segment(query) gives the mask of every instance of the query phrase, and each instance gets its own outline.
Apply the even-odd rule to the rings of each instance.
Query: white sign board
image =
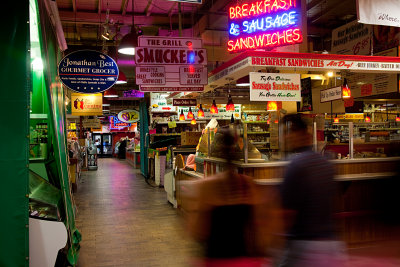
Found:
[[[209,82],[207,80],[208,78],[207,67],[202,66],[198,67],[189,66],[187,67],[180,67],[180,81],[181,85],[205,85]]]
[[[270,73],[250,72],[250,101],[301,101],[301,91],[300,74]]]
[[[241,118],[241,104],[236,104],[234,105],[235,109],[234,111],[226,111],[226,105],[224,104],[217,104],[218,109],[218,113],[214,114],[210,113],[210,109],[211,105],[209,104],[203,104],[202,106],[204,113],[204,118],[198,118],[198,108],[200,107],[191,107],[192,112],[195,118],[199,120],[209,120],[213,118],[218,119],[223,119],[227,120],[232,118],[232,113],[234,118],[236,120]],[[178,107],[178,114],[182,114],[181,113],[182,110],[186,118],[187,118],[187,114],[189,110],[189,107]]]
[[[337,100],[342,99],[342,88],[340,87],[334,87],[336,88],[332,88],[323,90],[320,91],[320,102],[325,102]]]
[[[371,36],[372,26],[358,23],[356,20],[333,30],[332,33],[332,40],[331,53],[334,54],[359,55],[370,55],[371,41]]]
[[[163,85],[166,83],[165,74],[165,67],[136,67],[136,84],[141,85]]]
[[[176,107],[172,105],[168,105],[165,97],[169,95],[168,94],[158,93],[151,93],[150,95],[150,99],[151,111],[154,112],[172,112],[176,111]]]
[[[358,21],[361,23],[377,25],[382,25],[389,26],[400,27],[400,5],[398,0],[357,0],[357,9]]]
[[[207,51],[202,46],[202,39],[198,38],[165,37],[155,36],[140,36],[138,40],[139,45],[136,49],[135,57],[135,61],[137,65],[136,69],[151,67],[165,67],[165,83],[161,84],[152,83],[140,84],[140,91],[145,92],[190,92],[203,91],[205,82],[201,79],[192,78],[198,75],[190,75],[190,67],[199,70],[203,68],[207,65]],[[205,70],[199,71],[199,74]],[[188,68],[186,72],[184,68]]]

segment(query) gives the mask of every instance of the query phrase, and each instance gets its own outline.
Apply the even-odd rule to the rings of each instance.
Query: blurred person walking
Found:
[[[225,171],[199,181],[192,187],[194,191],[193,199],[195,199],[194,210],[187,213],[188,229],[191,236],[202,244],[204,259],[197,262],[196,266],[227,266],[231,267],[238,266],[254,267],[259,266],[266,266],[265,247],[272,242],[271,235],[266,232],[257,215],[262,213],[263,197],[255,186],[251,177],[238,174],[231,162],[239,153],[235,148],[239,142],[230,130],[219,130],[215,137],[222,153],[227,161]],[[268,230],[276,233],[280,224],[271,216]]]
[[[334,169],[331,163],[321,155],[311,151],[312,136],[305,122],[300,114],[286,115],[283,119],[286,129],[285,139],[286,150],[295,153],[287,168],[281,190],[282,205],[284,210],[284,219],[287,230],[286,235],[287,239],[285,250],[277,266],[286,267],[318,267],[341,266],[345,265],[344,248],[344,243],[336,240],[335,229],[333,219],[333,200],[336,188],[334,181]]]

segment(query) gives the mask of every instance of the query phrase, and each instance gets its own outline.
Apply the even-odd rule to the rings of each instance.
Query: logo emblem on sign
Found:
[[[129,123],[133,123],[139,121],[140,117],[139,116],[139,112],[135,110],[124,110],[118,113],[118,119],[123,122]]]

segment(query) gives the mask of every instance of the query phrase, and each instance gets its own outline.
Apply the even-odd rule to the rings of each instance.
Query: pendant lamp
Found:
[[[116,84],[125,84],[127,83],[127,79],[125,74],[120,70],[119,69],[119,73],[118,78]]]
[[[202,105],[201,103],[198,111],[198,118],[204,118],[205,116],[204,111],[202,107]]]
[[[347,83],[347,79],[345,77],[343,82],[342,89],[342,97],[345,98],[350,98],[351,96],[351,91]]]
[[[339,119],[336,113],[334,120],[332,121],[335,123],[339,123]]]
[[[234,123],[234,118],[232,113],[230,123]]]
[[[214,114],[218,114],[218,108],[215,102],[215,100],[214,98],[212,105],[210,109],[210,113]]]
[[[399,113],[397,113],[395,121],[398,122],[400,122],[400,117]]]
[[[185,114],[184,116],[183,111],[182,109],[179,117],[179,121],[185,121]]]
[[[117,92],[114,88],[111,88],[107,90],[104,93],[104,97],[109,98],[114,98],[118,97],[118,93]]]
[[[371,122],[371,119],[369,115],[367,114],[365,117],[365,122]]]
[[[191,121],[191,124],[194,125],[196,124],[196,121],[194,117],[193,117]]]
[[[234,102],[233,104],[232,98],[230,94],[228,94],[228,101],[226,105],[226,111],[234,111],[235,107],[234,106]]]
[[[189,107],[189,111],[187,115],[188,120],[189,119],[193,119],[194,117],[193,113],[192,112],[191,107]]]
[[[135,55],[135,49],[138,45],[138,35],[135,28],[134,19],[134,1],[132,0],[132,25],[131,32],[123,37],[119,45],[118,50],[119,53],[127,55]]]
[[[268,101],[267,104],[267,111],[276,111],[278,110],[277,103],[276,101]]]

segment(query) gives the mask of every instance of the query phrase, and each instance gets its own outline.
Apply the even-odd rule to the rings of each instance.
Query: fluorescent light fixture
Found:
[[[328,72],[327,73],[328,78],[329,77],[333,77],[333,73],[334,72],[330,71]]]
[[[32,66],[33,70],[40,71],[38,70],[43,70],[43,62],[41,58],[35,58],[32,62]]]

